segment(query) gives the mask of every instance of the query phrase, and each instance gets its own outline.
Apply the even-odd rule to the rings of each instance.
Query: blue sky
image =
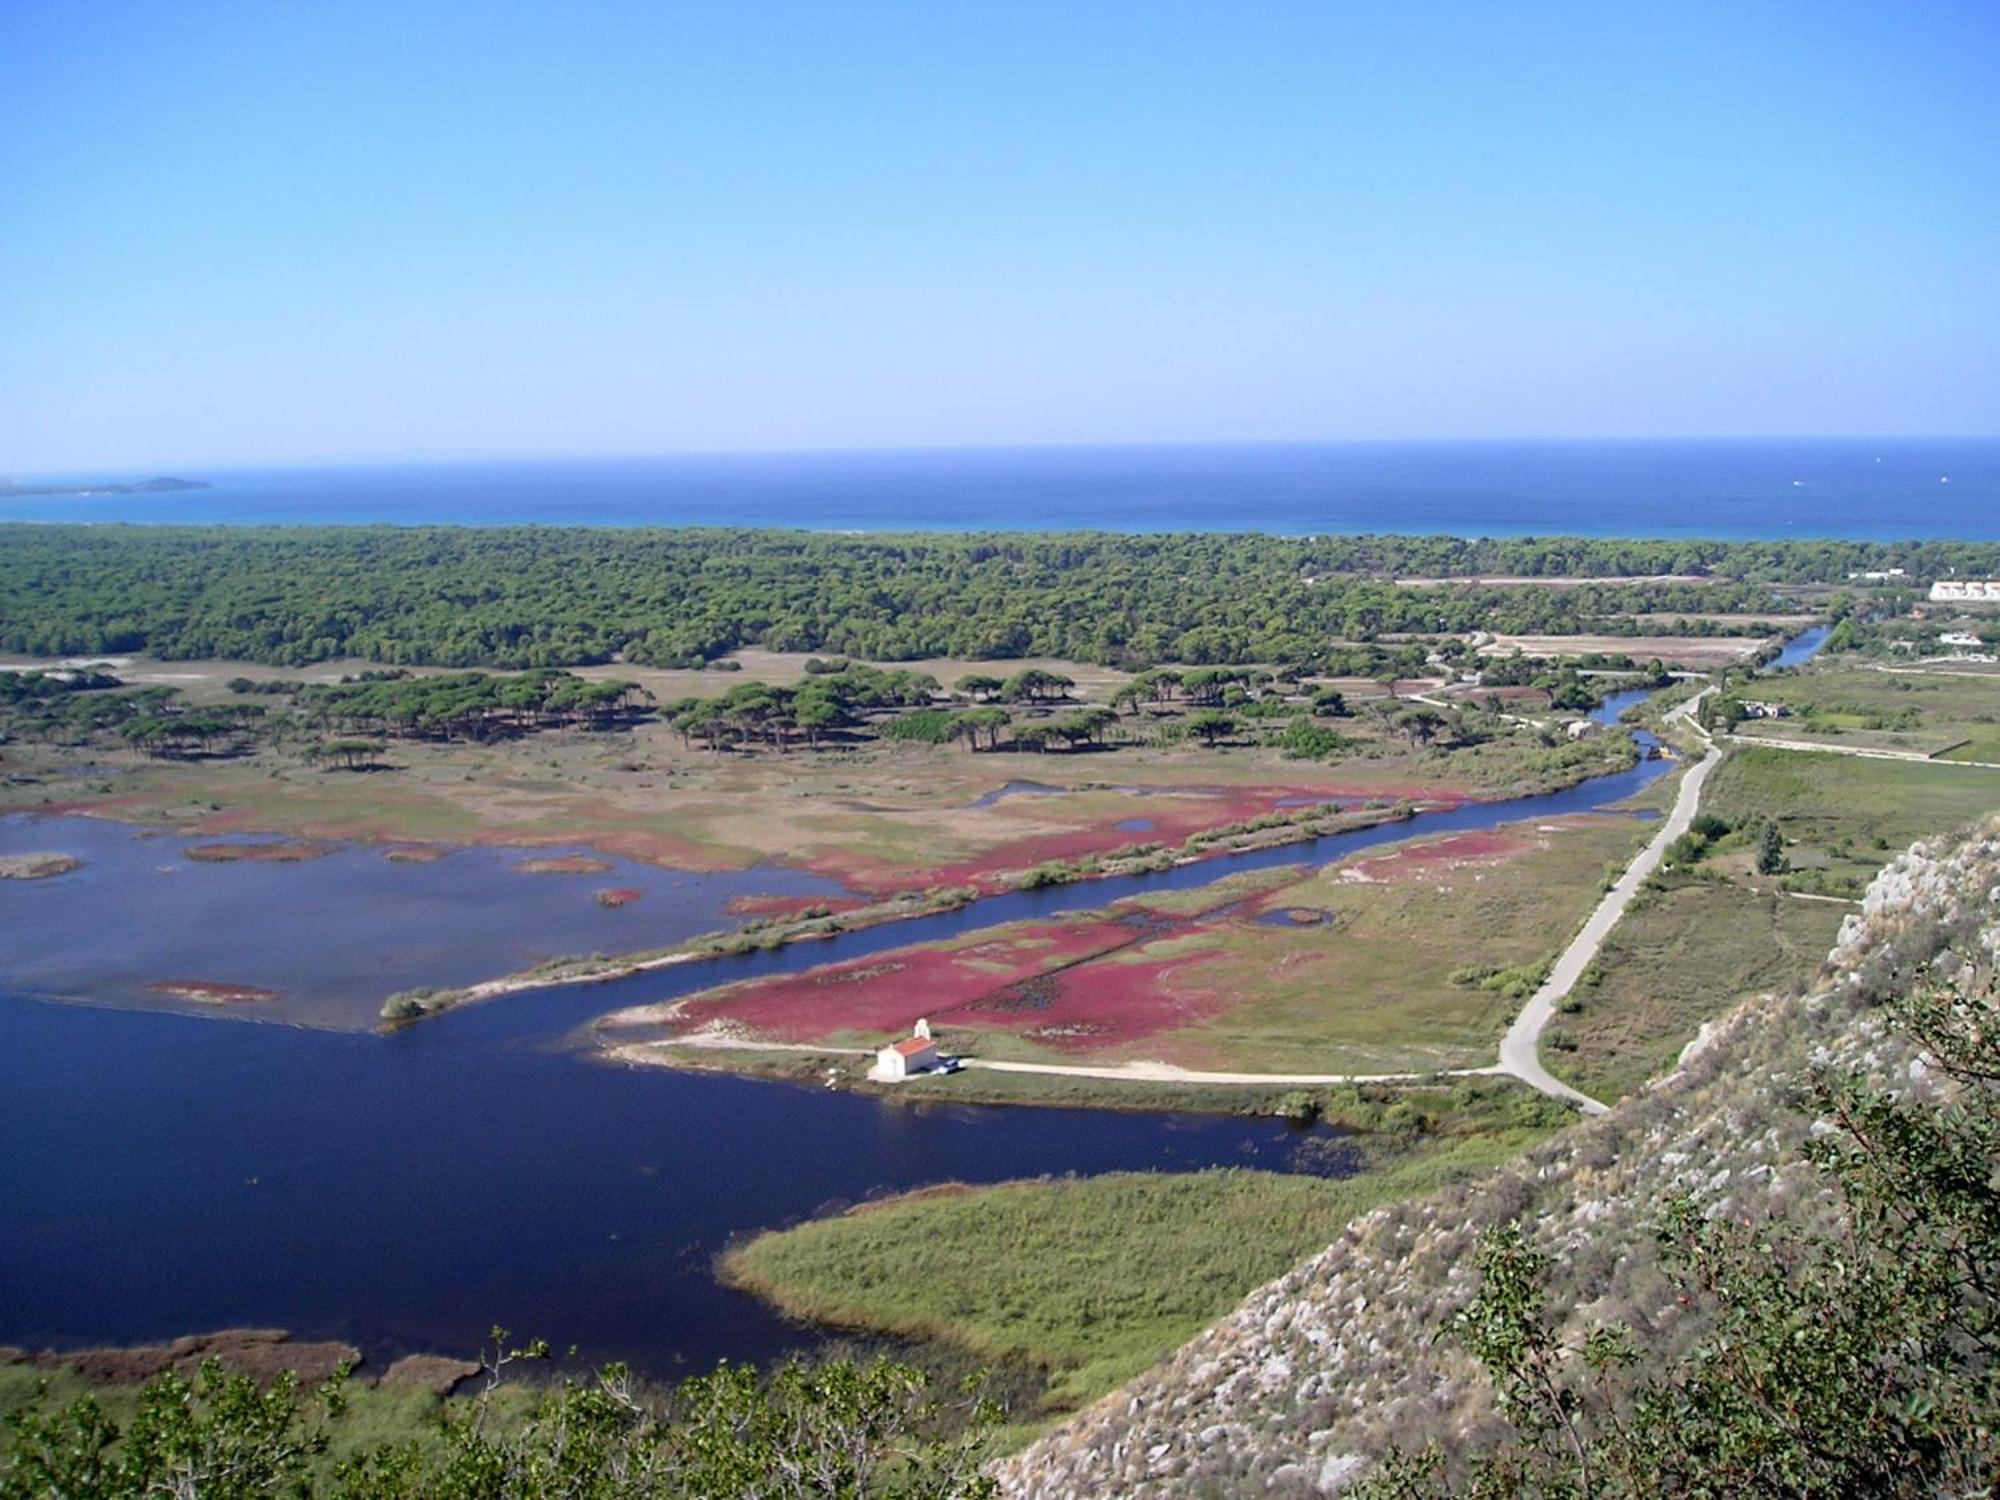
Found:
[[[695,4],[0,0],[0,473],[395,457],[1108,441],[1538,436],[1994,434],[2000,415],[2000,5],[1913,3],[1129,3]]]

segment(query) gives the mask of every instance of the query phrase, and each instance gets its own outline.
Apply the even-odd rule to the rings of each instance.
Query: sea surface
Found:
[[[1867,540],[2000,538],[2000,439],[1894,439],[1173,445],[890,451],[180,471],[214,488],[173,494],[0,498],[0,518],[36,521],[339,524],[727,525],[873,532],[1092,529],[1123,532],[1246,531],[1299,535],[1378,532],[1472,536],[1556,535]],[[141,474],[15,477],[21,483],[82,483],[146,478]]]

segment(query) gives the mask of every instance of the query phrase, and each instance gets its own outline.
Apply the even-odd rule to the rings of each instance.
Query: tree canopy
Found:
[[[356,656],[393,664],[514,668],[627,662],[667,666],[701,664],[748,645],[874,660],[1055,658],[1126,666],[1320,662],[1334,641],[1368,641],[1385,633],[1462,631],[1658,633],[1661,617],[1770,608],[1770,582],[1843,582],[1850,571],[1905,567],[1911,578],[2000,572],[2000,544],[1741,543],[1520,538],[1480,541],[1441,537],[1282,538],[1231,534],[1121,536],[1091,533],[847,537],[784,531],[545,528],[272,528],[15,525],[0,548],[0,648],[49,656],[148,652],[163,659],[226,658],[292,665]],[[1576,582],[1561,588],[1399,587],[1395,577],[1497,575],[1591,579],[1683,574],[1712,581]]]

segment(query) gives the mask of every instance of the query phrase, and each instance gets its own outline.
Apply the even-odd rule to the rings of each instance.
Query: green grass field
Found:
[[[1232,1169],[1189,1174],[1128,1173],[948,1190],[913,1196],[758,1237],[725,1257],[724,1276],[800,1317],[867,1332],[957,1343],[984,1359],[1028,1363],[1046,1371],[1045,1417],[1081,1405],[1124,1382],[1236,1305],[1247,1293],[1332,1242],[1351,1219],[1379,1205],[1422,1194],[1489,1168],[1542,1137],[1553,1122],[1537,1101],[1513,1084],[1462,1091],[1485,1126],[1460,1135],[1442,1127],[1388,1166],[1339,1180]]]
[[[1801,899],[1798,892],[1857,897],[1892,855],[1921,838],[1953,828],[2000,807],[2000,772],[1970,767],[1878,760],[1797,751],[1737,747],[1713,777],[1702,807],[1742,827],[1773,817],[1785,841],[1786,871],[1774,876],[1757,875],[1743,834],[1723,843],[1695,874],[1659,876],[1632,906],[1544,1039],[1544,1061],[1559,1077],[1608,1101],[1629,1093],[1668,1066],[1705,1021],[1717,1019],[1750,996],[1811,982],[1852,905]],[[1821,677],[1811,674],[1772,682],[1797,692]],[[1886,673],[1847,671],[1869,688]]]
[[[1266,896],[1266,907],[1328,913],[1328,921],[1303,927],[1236,921],[1133,948],[1095,966],[1101,970],[1156,963],[1180,946],[1211,955],[1173,970],[1169,981],[1178,991],[1229,996],[1209,1021],[1171,1036],[1172,1060],[1196,1067],[1301,1072],[1394,1072],[1487,1065],[1521,997],[1452,980],[1467,966],[1533,967],[1553,958],[1598,900],[1608,871],[1627,860],[1648,835],[1648,825],[1628,819],[1592,818],[1547,825],[1509,825],[1488,836],[1420,843],[1399,854],[1384,850],[1320,871]],[[1427,858],[1463,845],[1463,857]]]
[[[1950,672],[1886,671],[1852,658],[1838,656],[1815,662],[1805,670],[1760,677],[1742,693],[1747,698],[1786,705],[1793,713],[1785,719],[1748,721],[1737,728],[1743,735],[1799,739],[1825,739],[1830,745],[1907,750],[1959,760],[2000,760],[2000,677]]]
[[[1756,817],[1775,817],[1787,842],[1787,856],[1793,868],[1823,870],[1827,890],[1856,895],[1891,854],[1915,841],[1965,823],[2000,806],[2000,771],[1938,763],[1911,763],[1758,748],[1738,748],[1714,776],[1702,805],[1733,822]]]

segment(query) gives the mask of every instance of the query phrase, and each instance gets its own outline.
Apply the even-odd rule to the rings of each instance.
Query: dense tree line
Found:
[[[293,703],[300,717],[318,726],[422,738],[490,738],[550,727],[615,727],[651,707],[652,695],[636,683],[619,679],[592,681],[558,669],[543,669],[509,677],[476,672],[431,676],[365,675],[361,682],[297,687]]]
[[[2000,544],[1646,542],[1584,539],[1282,538],[1235,535],[1118,536],[1093,534],[844,537],[777,531],[490,528],[214,528],[9,526],[0,553],[0,648],[40,654],[90,655],[145,651],[166,659],[225,658],[294,665],[354,655],[396,664],[525,667],[604,663],[696,665],[746,645],[883,660],[1049,656],[1128,666],[1314,660],[1336,640],[1367,641],[1385,633],[1486,629],[1522,632],[1633,629],[1631,615],[1767,609],[1772,581],[1844,582],[1850,572],[1900,566],[1919,579],[1945,571],[2000,573]],[[1563,588],[1398,588],[1395,576],[1487,573],[1574,577],[1670,573],[1715,574],[1713,583],[1589,583]]]

